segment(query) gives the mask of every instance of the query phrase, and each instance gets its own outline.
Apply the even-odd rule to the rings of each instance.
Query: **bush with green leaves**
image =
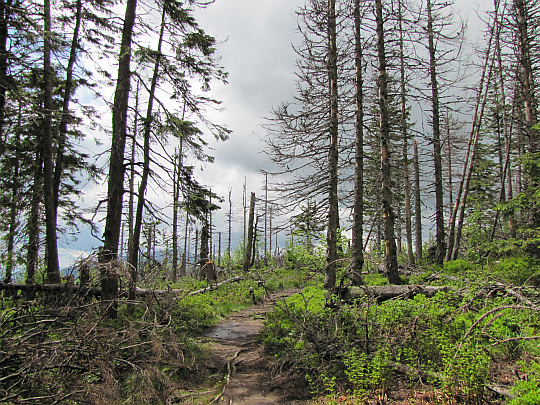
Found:
[[[511,392],[515,397],[507,405],[535,405],[540,404],[540,365],[538,362],[534,362],[528,365],[522,363],[522,369],[520,370],[523,375],[516,383],[515,387],[512,388]]]
[[[305,243],[296,231],[286,243],[285,252],[285,262],[288,267],[297,270],[319,271],[320,269],[324,268],[325,262],[325,254],[322,246],[317,246],[313,247]]]
[[[445,272],[452,275],[463,275],[467,271],[475,269],[477,265],[473,262],[462,259],[453,260],[445,263],[443,268]]]
[[[485,386],[497,378],[492,369],[493,362],[515,359],[529,352],[530,341],[527,337],[537,334],[540,321],[538,311],[514,302],[512,297],[485,298],[472,289],[464,296],[451,292],[438,294],[432,298],[419,295],[407,300],[391,300],[380,303],[365,298],[354,302],[343,303],[336,297],[329,297],[319,286],[310,288],[290,298],[268,315],[261,337],[268,351],[276,355],[276,367],[289,369],[302,375],[308,375],[312,388],[324,393],[327,388],[324,381],[334,381],[336,390],[350,390],[360,399],[373,392],[387,392],[395,382],[391,375],[396,363],[409,367],[409,384],[414,384],[418,377],[430,380],[443,390],[448,398],[463,398],[469,403],[478,403],[482,401]]]
[[[540,286],[540,263],[539,261],[529,257],[521,256],[523,257],[504,257],[495,262],[490,265],[493,273],[504,283],[517,285],[521,286],[527,283],[530,285]]]

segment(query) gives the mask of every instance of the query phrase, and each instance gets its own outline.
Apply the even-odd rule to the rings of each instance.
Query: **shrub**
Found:
[[[527,366],[523,365],[521,372],[526,374],[525,378],[523,378],[517,381],[515,387],[512,388],[511,393],[517,396],[509,402],[508,405],[535,405],[540,404],[540,364],[535,362]]]
[[[494,273],[504,282],[505,282],[517,285],[523,285],[527,282],[532,285],[540,286],[540,266],[537,260],[526,257],[510,257],[506,258],[502,258],[492,266]]]

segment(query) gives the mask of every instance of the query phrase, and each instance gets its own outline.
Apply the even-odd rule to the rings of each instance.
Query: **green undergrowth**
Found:
[[[38,293],[30,303],[17,295],[2,299],[0,311],[0,387],[0,402],[8,403],[22,401],[26,403],[157,404],[172,403],[192,386],[204,383],[206,370],[202,367],[206,355],[197,338],[205,328],[223,319],[232,312],[249,307],[271,292],[313,283],[313,274],[288,268],[272,269],[261,266],[249,272],[230,273],[221,277],[219,281],[239,275],[241,280],[221,285],[218,289],[191,296],[188,293],[209,287],[209,283],[185,276],[173,284],[168,284],[159,277],[152,285],[141,285],[142,288],[173,289],[182,291],[169,294],[150,294],[131,302],[120,299],[118,303],[118,315],[116,319],[107,319],[101,301],[88,297],[67,294],[55,296]],[[100,286],[97,277],[94,285]]]
[[[502,257],[497,259],[491,259],[487,258],[478,263],[471,262],[460,259],[454,261],[446,262],[443,269],[444,273],[453,276],[460,276],[463,280],[484,282],[498,282],[507,285],[512,285],[521,286],[526,284],[531,286],[540,287],[540,261],[529,257]]]
[[[278,305],[267,317],[261,339],[267,350],[276,357],[275,366],[306,377],[315,395],[326,395],[329,400],[345,396],[359,403],[370,396],[384,397],[396,389],[414,389],[420,381],[427,384],[443,398],[440,403],[459,403],[480,404],[485,400],[486,386],[508,384],[510,378],[516,380],[513,370],[526,363],[526,378],[512,382],[515,399],[511,405],[539,403],[540,391],[539,340],[532,338],[540,334],[540,317],[537,310],[500,291],[490,295],[486,286],[476,282],[470,284],[468,291],[439,293],[431,299],[419,294],[412,299],[396,299],[380,303],[366,298],[351,302],[342,302],[336,297],[332,297],[319,285],[307,288]],[[505,274],[509,261],[500,261],[498,274],[510,278],[526,276]],[[465,274],[475,270],[463,262],[457,267]],[[377,276],[365,277],[374,285],[382,284]]]

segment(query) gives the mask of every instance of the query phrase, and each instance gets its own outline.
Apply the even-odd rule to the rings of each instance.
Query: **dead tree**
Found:
[[[381,0],[375,0],[375,6],[377,34],[378,76],[380,126],[379,130],[381,146],[382,197],[383,212],[384,218],[384,231],[386,248],[385,265],[389,284],[400,284],[400,278],[398,273],[397,256],[397,250],[394,232],[395,217],[392,206],[391,178],[390,169],[390,152],[388,99],[385,44],[383,18],[383,8]]]
[[[249,216],[247,234],[247,240],[245,248],[245,253],[244,268],[243,266],[244,271],[248,271],[251,263],[251,257],[252,251],[251,253],[253,242],[253,230],[255,207],[255,193],[252,191],[251,195],[249,211]]]

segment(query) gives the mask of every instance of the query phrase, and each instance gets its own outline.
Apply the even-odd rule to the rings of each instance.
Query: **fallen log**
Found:
[[[33,284],[11,283],[0,283],[0,290],[15,291],[37,291],[46,292],[54,294],[69,293],[78,293],[81,289],[82,286],[68,283],[46,284]],[[202,289],[190,292],[182,289],[141,289],[137,288],[135,291],[135,296],[139,296],[173,294],[186,294],[186,296],[191,296],[215,290],[221,286],[228,283],[240,281],[242,278],[238,276],[228,279],[216,284],[212,284]],[[83,286],[82,288],[85,293],[97,296],[101,296],[101,288],[99,287]],[[127,296],[127,290],[123,289],[118,292],[119,297]]]
[[[39,291],[52,293],[56,294],[77,292],[81,286],[70,283],[42,284],[5,283],[0,283],[0,290],[13,291]],[[97,295],[101,295],[101,288],[87,288]]]
[[[369,286],[351,287],[346,289],[341,296],[343,300],[352,300],[367,296],[369,298],[373,298],[380,302],[395,298],[408,299],[420,294],[424,295],[428,297],[433,297],[438,292],[448,292],[451,288],[444,286],[405,285],[389,285],[385,286]]]

